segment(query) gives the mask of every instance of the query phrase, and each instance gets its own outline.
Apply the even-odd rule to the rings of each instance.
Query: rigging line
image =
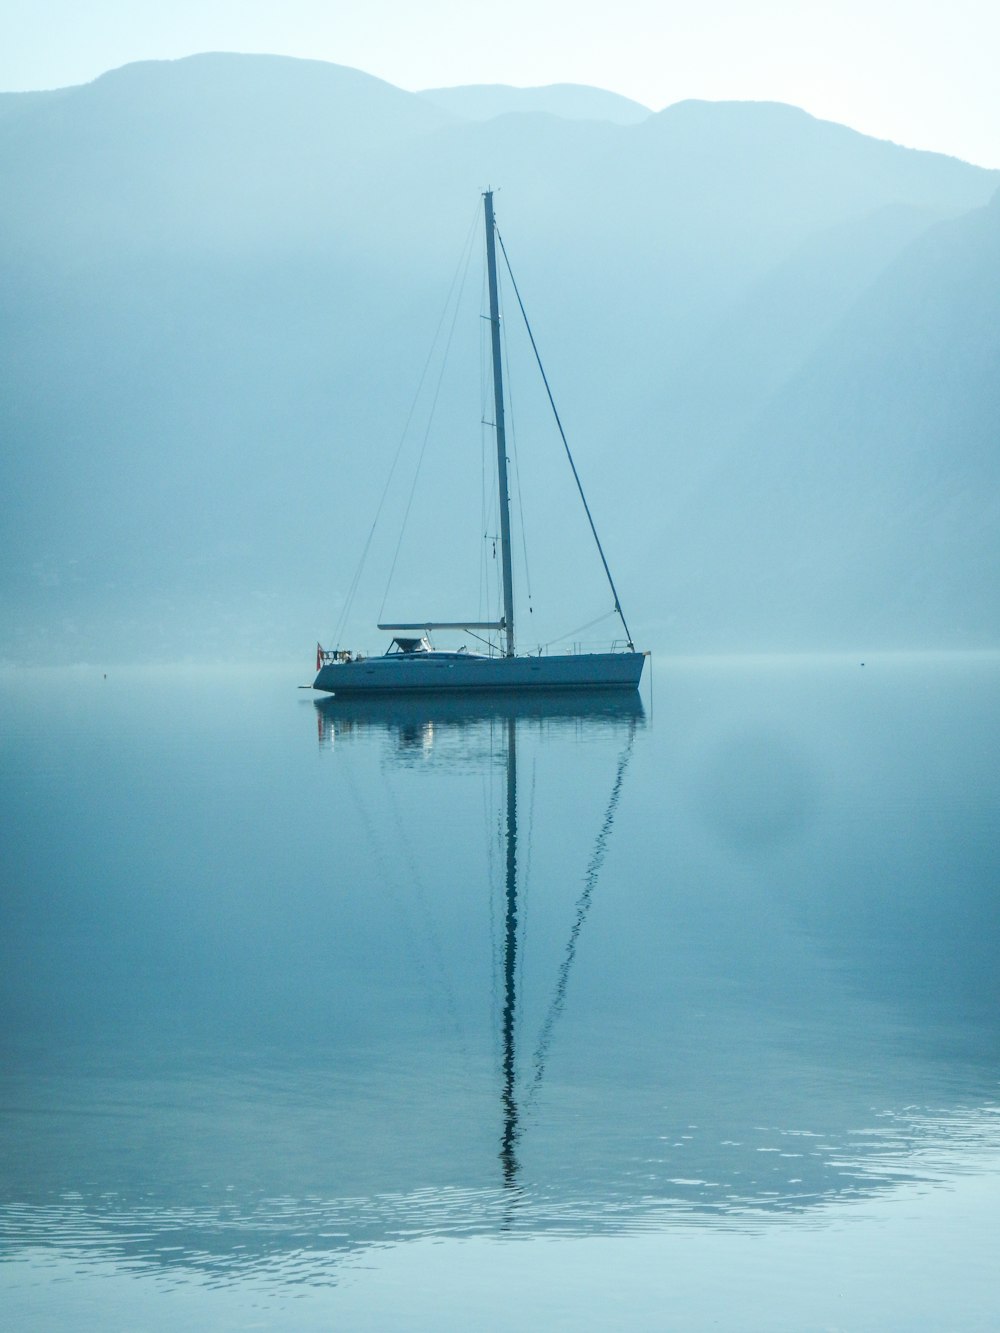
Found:
[[[491,332],[488,315],[489,303],[488,265],[485,248],[482,255],[482,282],[480,306],[480,394],[481,490],[482,502],[481,523],[482,541],[480,549],[481,599],[488,609],[484,619],[499,621],[504,617],[501,569],[496,557],[498,536],[501,527],[500,512],[499,477],[495,461],[495,450],[489,437],[495,425],[487,416],[492,410],[492,361]],[[492,543],[492,572],[488,551]],[[490,646],[499,647],[499,642]]]
[[[500,310],[500,326],[506,370],[505,384],[509,408],[508,419],[513,458],[522,548],[524,564],[526,588],[530,614],[532,610],[532,593],[526,541],[526,533],[514,413],[514,399],[511,367],[506,334],[506,322],[503,304],[503,287],[498,283]]]
[[[514,290],[556,422],[565,450],[614,599],[615,610],[622,622],[630,651],[634,651],[634,643],[624,616],[613,580],[582,486],[554,400],[526,312],[518,289],[501,235],[497,227],[496,234]]]
[[[480,586],[482,602],[487,608],[484,619],[499,622],[503,617],[501,580],[496,557],[497,534],[500,526],[499,507],[499,491],[495,467],[487,461],[488,449],[485,434],[481,438],[481,458],[483,498],[482,535],[480,554],[481,582]],[[494,578],[490,578],[490,561],[487,550],[492,543],[492,563]]]
[[[593,620],[574,629],[561,636],[559,636],[548,641],[543,645],[546,648],[570,638],[592,627],[617,614],[617,610],[613,610],[604,613]]]
[[[487,330],[488,318],[486,312],[488,308],[488,285],[487,260],[484,252],[482,257],[481,276],[480,315],[480,411],[481,426],[485,431],[488,398],[490,387],[487,382],[490,353]]]
[[[356,811],[355,824],[368,839],[372,860],[378,870],[380,889],[384,889],[395,919],[402,927],[402,936],[409,946],[415,972],[433,1012],[436,1008],[440,992],[431,977],[423,951],[420,947],[420,931],[414,928],[412,912],[397,886],[396,858],[390,865],[383,853],[375,822],[362,797],[354,778],[352,765],[348,763],[343,770],[345,784]]]
[[[480,398],[481,535],[479,558],[479,608],[482,619],[500,619],[490,614],[493,608],[490,603],[493,592],[490,585],[487,549],[490,526],[497,527],[494,518],[495,501],[492,485],[496,468],[488,465],[487,376],[488,349],[487,344],[487,321],[481,317],[479,350]],[[487,265],[485,252],[482,257],[482,278],[480,302],[480,316],[487,306],[488,298]]]
[[[493,640],[482,636],[470,630],[466,629],[465,632],[470,637],[491,648],[495,646]]]
[[[482,335],[481,336],[480,375],[480,458],[481,467],[480,528],[481,537],[479,553],[479,584],[478,607],[480,616],[485,619],[484,611],[486,604],[486,506],[486,443],[485,410],[483,400]]]
[[[496,729],[496,719],[491,716],[489,720],[489,805],[490,815],[488,848],[490,895],[489,927],[491,967],[491,1031],[494,1037],[495,1053],[499,1061],[500,1051],[500,999],[502,964],[502,953],[499,943],[498,929],[501,918],[501,876],[498,869],[503,850],[503,811],[497,799],[496,775],[500,761]]]
[[[431,404],[429,416],[419,454],[416,468],[401,526],[380,609],[378,619],[382,618],[400,552],[415,494],[423,460],[433,424],[434,416],[447,365],[448,356],[456,327],[461,302],[472,254],[471,233],[470,234],[464,267],[446,343],[440,371]]]
[[[535,796],[537,769],[537,753],[532,754],[532,771],[527,820],[527,835],[525,841],[524,865],[520,889],[521,946],[518,985],[519,992],[524,995],[524,966],[528,929],[529,890],[533,844]]]
[[[454,1033],[457,1037],[462,1056],[469,1061],[468,1034],[456,1000],[433,912],[431,908],[423,879],[404,825],[398,800],[392,781],[386,780],[383,785],[396,828],[395,846],[399,849],[413,889],[418,909],[417,918],[422,917],[424,940],[427,952],[433,961],[437,984]]]
[[[542,1080],[554,1026],[564,1008],[569,976],[575,957],[578,940],[590,909],[610,837],[626,771],[631,757],[635,732],[634,726],[630,726],[628,741],[619,759],[616,776],[602,825],[597,837],[584,877],[584,889],[576,903],[576,914],[557,979],[554,995],[541,1030],[533,1061],[535,1073],[529,1092],[529,1097],[533,1096]]]
[[[460,253],[458,262],[449,287],[417,386],[408,412],[385,484],[354,576],[350,585],[343,613],[337,627],[334,642],[338,647],[357,591],[370,548],[401,454],[450,304],[452,296],[464,259],[467,267],[466,251],[470,252],[479,219],[479,208],[477,204],[470,227]]]
[[[496,914],[496,880],[494,866],[493,812],[494,807],[493,792],[492,734],[489,738],[489,761],[482,772],[481,791],[483,806],[483,826],[485,831],[487,884],[489,889],[488,918],[490,953],[490,992],[491,1034],[497,1030],[497,979],[495,930],[494,926]]]

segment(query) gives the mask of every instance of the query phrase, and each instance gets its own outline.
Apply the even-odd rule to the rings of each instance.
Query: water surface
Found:
[[[21,1327],[322,1326],[606,1326],[662,1327],[666,1301],[681,1327],[993,1327],[1000,1311],[990,1278],[1000,1196],[998,1098],[998,660],[989,656],[669,661],[635,701],[351,705],[297,691],[287,671],[15,672],[4,678],[2,981],[3,1295]]]

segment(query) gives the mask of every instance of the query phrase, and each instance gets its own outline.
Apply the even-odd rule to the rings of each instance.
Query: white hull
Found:
[[[326,663],[317,674],[312,688],[338,695],[370,695],[512,691],[520,694],[564,690],[613,689],[637,689],[644,664],[644,654],[635,652],[582,654],[551,656],[479,657],[456,653],[424,653],[395,653],[358,661]]]

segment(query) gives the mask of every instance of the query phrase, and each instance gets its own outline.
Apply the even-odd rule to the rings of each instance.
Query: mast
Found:
[[[499,307],[498,300],[493,193],[489,190],[484,193],[484,201],[491,335],[499,493],[501,551],[504,614],[503,621],[506,633],[506,657],[514,656],[514,621],[510,526],[510,507],[505,436]]]

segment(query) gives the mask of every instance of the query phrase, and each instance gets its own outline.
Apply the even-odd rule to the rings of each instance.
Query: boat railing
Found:
[[[623,653],[629,651],[627,643],[622,639],[615,640],[558,642],[536,645],[533,649],[525,650],[525,654],[530,656],[577,655],[612,653]]]
[[[630,650],[623,639],[616,640],[557,642],[538,644],[531,648],[519,648],[517,656],[539,657],[612,653],[624,653]],[[317,653],[317,670],[326,665],[356,663],[364,661],[373,655],[367,650],[337,649],[319,649]],[[477,645],[477,652],[485,656],[500,658],[505,654],[495,645]]]
[[[320,648],[317,652],[317,670],[324,665],[362,661],[368,656],[367,652],[362,652],[340,649],[327,650]]]

